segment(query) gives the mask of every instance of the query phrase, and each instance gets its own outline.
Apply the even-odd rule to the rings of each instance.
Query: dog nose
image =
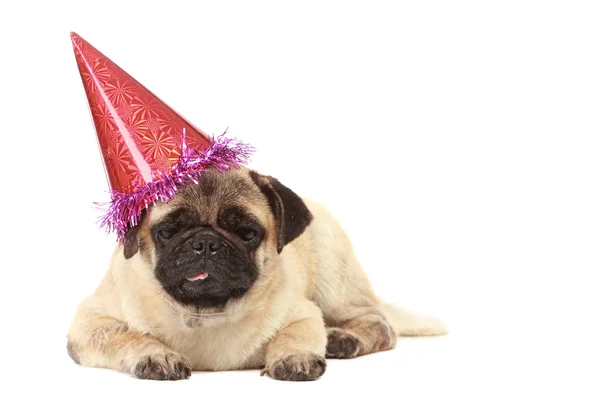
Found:
[[[199,238],[194,241],[192,245],[193,248],[196,252],[201,253],[207,249],[212,256],[221,249],[221,244],[218,239],[212,238],[204,238]]]
[[[217,252],[221,248],[221,244],[218,241],[214,240],[209,240],[208,243],[208,250],[213,254]]]

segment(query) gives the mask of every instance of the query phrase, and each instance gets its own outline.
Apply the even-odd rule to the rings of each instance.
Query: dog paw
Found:
[[[131,373],[136,377],[141,379],[162,380],[175,380],[186,379],[190,377],[192,369],[189,361],[179,354],[170,352],[146,356],[140,358],[133,368]]]
[[[328,328],[328,340],[326,350],[326,357],[331,358],[352,358],[357,356],[360,350],[360,343],[357,337],[351,333],[342,329],[336,328]]]
[[[278,360],[267,366],[261,375],[266,373],[274,379],[288,381],[314,381],[323,375],[326,369],[326,360],[322,357],[316,354],[310,353],[304,354],[293,354]]]

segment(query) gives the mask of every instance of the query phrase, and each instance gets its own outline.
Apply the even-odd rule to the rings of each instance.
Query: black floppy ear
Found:
[[[134,256],[138,252],[139,248],[139,242],[137,234],[139,227],[139,222],[138,224],[130,228],[125,235],[124,240],[124,256],[126,260]]]
[[[277,224],[278,228],[277,252],[281,253],[283,247],[301,235],[312,220],[313,216],[299,196],[276,179],[269,176],[263,176],[251,170],[250,175],[253,180],[258,186],[266,197]]]

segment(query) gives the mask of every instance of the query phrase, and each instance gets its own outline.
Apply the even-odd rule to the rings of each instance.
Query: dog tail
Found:
[[[438,319],[430,317],[418,315],[412,312],[399,308],[392,304],[387,303],[380,301],[385,316],[393,327],[398,336],[437,336],[444,335],[448,332],[445,324]]]

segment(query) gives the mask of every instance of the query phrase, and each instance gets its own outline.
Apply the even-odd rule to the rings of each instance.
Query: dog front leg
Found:
[[[262,374],[267,374],[276,380],[299,381],[310,381],[318,379],[326,371],[325,351],[327,340],[326,332],[320,309],[313,303],[307,300],[295,305],[301,308],[293,321],[288,324],[283,328],[272,338],[267,347],[265,366]]]
[[[74,361],[83,366],[108,368],[118,371],[129,373],[141,379],[168,380],[187,379],[191,374],[191,365],[185,357],[172,350],[162,342],[149,334],[141,333],[129,328],[127,324],[112,317],[98,314],[97,309],[88,306],[84,300],[76,314],[68,334],[67,350],[69,355]]]

